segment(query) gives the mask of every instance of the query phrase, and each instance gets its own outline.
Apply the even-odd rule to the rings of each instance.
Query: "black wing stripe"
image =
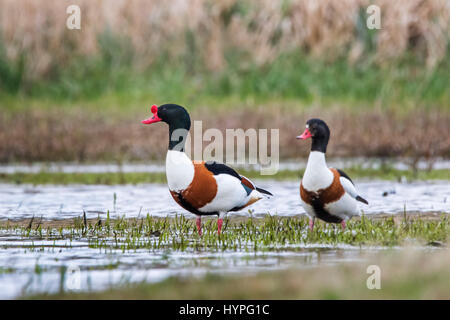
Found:
[[[221,163],[213,162],[205,162],[205,167],[211,172],[215,175],[224,174],[228,174],[234,177],[235,177],[241,181],[244,177],[247,180],[252,184],[253,184],[250,180],[245,177],[240,175],[233,169]],[[269,191],[259,188],[255,186],[256,190],[264,194],[268,195],[273,196]]]
[[[354,185],[354,184],[351,178],[343,171],[339,169],[336,169],[340,175],[341,176],[347,179]]]
[[[240,180],[241,180],[241,176],[233,169],[221,163],[213,162],[205,162],[205,167],[211,172],[215,175],[224,174],[228,174],[235,177]]]

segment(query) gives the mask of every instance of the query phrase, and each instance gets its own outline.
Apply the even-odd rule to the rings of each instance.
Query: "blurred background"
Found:
[[[450,0],[57,0],[0,0],[0,248],[0,299],[42,294],[38,298],[48,297],[193,299],[304,298],[338,299],[343,298],[450,298],[449,233],[450,157]],[[202,129],[279,129],[280,170],[274,175],[261,175],[258,166],[237,167],[238,171],[275,195],[236,213],[225,222],[223,236],[216,238],[216,217],[203,218],[204,237],[197,237],[194,216],[181,209],[167,191],[164,161],[168,143],[168,130],[166,125],[143,126],[140,121],[151,116],[150,107],[173,102],[187,107],[193,120],[203,120]],[[313,233],[307,231],[308,221],[299,202],[298,188],[311,144],[296,140],[310,117],[324,118],[332,130],[327,153],[328,165],[343,169],[355,180],[359,192],[371,205],[359,207],[364,217],[350,220],[345,231],[334,225],[317,222]],[[382,265],[383,290],[366,290],[367,265]],[[381,9],[381,29],[367,29],[368,7],[374,3]],[[69,5],[80,6],[81,30],[67,28]],[[70,292],[71,270],[80,270],[82,296],[64,295]]]
[[[204,121],[203,128],[280,128],[280,155],[283,160],[307,156],[309,149],[296,144],[295,138],[302,130],[308,117],[319,117],[328,122],[333,132],[328,154],[333,157],[407,157],[413,166],[420,160],[427,160],[432,168],[433,159],[450,157],[450,34],[450,2],[446,0],[344,0],[340,1],[270,0],[172,0],[108,0],[62,1],[0,0],[0,162],[67,161],[83,162],[164,160],[167,141],[166,130],[141,126],[140,120],[150,116],[150,105],[171,102],[187,107],[193,119]],[[71,3],[81,7],[81,30],[68,30],[66,9]],[[366,9],[372,3],[381,8],[381,29],[368,30]]]

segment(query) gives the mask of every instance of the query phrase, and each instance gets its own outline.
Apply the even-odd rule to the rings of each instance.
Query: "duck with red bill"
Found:
[[[325,155],[330,136],[330,130],[327,124],[323,120],[314,118],[307,121],[305,131],[296,138],[304,140],[311,138],[312,140],[310,152],[306,168],[301,181],[300,188],[300,195],[301,203],[307,214],[311,217],[310,224],[311,231],[313,230],[315,218],[331,223],[341,223],[343,229],[345,229],[347,220],[360,213],[356,202],[368,203],[365,199],[360,196],[352,180],[346,173],[341,170],[333,168],[329,168],[326,162]]]
[[[224,164],[210,161],[192,161],[184,151],[186,140],[191,124],[191,120],[188,112],[184,107],[174,104],[164,104],[159,106],[153,105],[151,109],[153,117],[143,121],[144,125],[162,121],[169,126],[169,141],[166,159],[166,176],[169,189],[173,198],[181,207],[197,216],[196,223],[198,234],[202,235],[201,216],[218,215],[217,225],[219,235],[222,232],[223,220],[227,213],[241,210],[263,198],[263,194],[271,196],[270,192],[258,187],[247,178],[239,174],[233,169]]]

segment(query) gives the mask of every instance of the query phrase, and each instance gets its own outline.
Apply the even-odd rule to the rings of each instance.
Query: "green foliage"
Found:
[[[128,37],[115,35],[110,31],[106,31],[99,36],[99,53],[94,56],[75,56],[68,60],[67,65],[57,66],[43,79],[23,79],[23,71],[27,66],[25,56],[15,62],[7,59],[0,44],[0,89],[8,95],[20,95],[64,101],[92,100],[107,95],[113,95],[124,101],[128,101],[148,96],[157,97],[159,101],[182,101],[193,104],[212,99],[224,99],[228,98],[264,100],[271,99],[292,99],[306,102],[317,101],[366,102],[397,103],[413,101],[417,104],[431,102],[443,105],[449,102],[448,88],[450,84],[450,79],[447,74],[450,67],[450,53],[435,69],[427,70],[421,61],[407,54],[396,62],[395,67],[382,67],[371,59],[376,33],[360,28],[359,36],[367,52],[366,59],[350,64],[345,56],[332,61],[310,57],[305,52],[297,51],[283,53],[270,63],[260,65],[250,62],[245,53],[235,49],[226,53],[226,67],[217,71],[208,71],[201,60],[200,46],[191,31],[185,31],[186,53],[176,58],[162,52],[147,66],[135,66],[134,61],[134,53]],[[237,7],[229,10],[242,10]]]
[[[10,174],[0,173],[0,181],[9,183],[24,184],[24,183],[37,185],[44,184],[58,184],[62,185],[73,184],[102,184],[106,185],[123,184],[154,183],[166,183],[165,173],[161,172],[147,172],[142,173],[136,172],[129,172],[125,173],[121,172],[95,173],[73,173],[51,172],[42,171],[37,173],[21,173],[19,172]],[[410,180],[450,180],[450,170],[446,169],[440,169],[428,171],[422,170],[417,171],[409,170],[399,170],[389,167],[384,167],[380,169],[370,169],[358,167],[351,167],[344,170],[354,178],[366,178],[392,180],[399,180],[403,179]],[[275,175],[261,175],[259,171],[255,171],[239,170],[241,174],[253,179],[300,180],[303,174],[303,170],[296,171],[288,170],[281,170]]]
[[[44,172],[45,171],[37,173],[29,173],[0,174],[0,181],[6,181],[19,184],[24,183],[30,183],[35,185],[44,184],[58,184],[62,185],[73,184],[102,184],[106,185],[121,184],[153,183],[160,183],[165,182],[165,174],[163,173],[113,173],[58,173]]]
[[[93,249],[107,250],[132,251],[140,249],[155,250],[172,250],[181,251],[192,250],[223,251],[227,250],[251,252],[277,250],[281,248],[292,250],[311,244],[322,244],[334,246],[345,244],[360,246],[396,246],[415,242],[424,245],[436,242],[445,243],[450,233],[450,221],[445,213],[438,219],[424,219],[416,217],[402,217],[370,218],[365,216],[348,221],[346,231],[337,225],[317,221],[313,232],[309,231],[307,217],[279,217],[268,214],[263,218],[226,218],[222,234],[217,235],[217,220],[205,218],[203,222],[203,236],[198,235],[194,219],[189,219],[182,215],[171,218],[156,218],[147,214],[146,217],[126,219],[121,218],[99,222],[95,219],[84,222],[82,216],[65,226],[62,232],[54,228],[34,228],[30,229],[13,225],[0,227],[1,229],[35,240],[76,240],[85,239]],[[36,250],[40,245],[34,245]]]
[[[25,66],[25,56],[21,55],[17,61],[10,61],[6,56],[5,48],[3,46],[0,38],[0,92],[3,90],[11,94],[17,94],[21,88],[22,82]]]

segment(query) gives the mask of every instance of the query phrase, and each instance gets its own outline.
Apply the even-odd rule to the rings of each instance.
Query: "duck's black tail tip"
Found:
[[[367,206],[369,204],[368,201],[363,198],[359,196],[358,197],[357,195],[356,200],[366,204]]]
[[[264,194],[271,196],[273,196],[273,194],[268,191],[258,187],[256,187],[256,190],[261,193]]]

